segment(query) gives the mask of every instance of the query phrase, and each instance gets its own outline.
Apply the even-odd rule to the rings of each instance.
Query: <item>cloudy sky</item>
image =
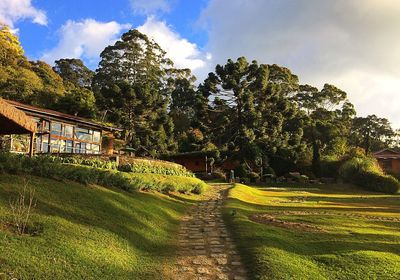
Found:
[[[28,57],[32,59],[42,59],[52,64],[55,59],[70,57],[82,58],[90,68],[95,69],[99,59],[99,53],[108,45],[112,43],[127,29],[136,28],[154,38],[166,51],[178,67],[190,67],[201,81],[216,63],[224,63],[227,59],[245,56],[250,60],[255,59],[261,63],[275,63],[288,67],[300,77],[300,81],[321,87],[325,83],[331,83],[345,90],[360,115],[376,114],[389,119],[396,128],[400,127],[400,0],[188,0],[0,0],[0,22],[8,23],[19,36]]]

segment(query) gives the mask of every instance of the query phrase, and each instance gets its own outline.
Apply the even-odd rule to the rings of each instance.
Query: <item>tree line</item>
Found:
[[[262,165],[268,167],[271,162],[282,162],[287,165],[303,162],[311,162],[314,174],[320,174],[320,163],[323,158],[339,158],[355,147],[362,148],[367,154],[385,147],[399,148],[399,130],[394,131],[387,119],[375,116],[357,117],[354,107],[347,98],[347,93],[333,85],[326,83],[321,90],[311,85],[299,84],[299,78],[287,68],[274,64],[263,64],[241,57],[235,60],[228,59],[225,65],[217,65],[204,81],[196,85],[196,79],[189,69],[177,69],[167,56],[165,51],[153,40],[136,30],[131,30],[123,34],[115,44],[106,47],[100,55],[101,59],[95,71],[88,69],[80,59],[60,59],[54,62],[54,68],[42,61],[31,61],[27,59],[17,37],[11,33],[9,27],[2,25],[0,29],[0,97],[114,124],[125,129],[121,136],[125,141],[126,146],[132,148],[138,156],[159,157],[166,154],[199,151],[222,151],[233,156],[249,169]]]

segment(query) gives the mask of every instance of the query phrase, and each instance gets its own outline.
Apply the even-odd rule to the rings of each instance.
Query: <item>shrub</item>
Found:
[[[340,160],[335,160],[327,159],[323,159],[321,162],[321,177],[326,177],[337,178],[339,175],[339,170],[344,161]]]
[[[360,172],[355,176],[354,181],[358,185],[366,189],[373,191],[381,192],[391,194],[396,194],[400,189],[400,183],[397,179],[390,175],[383,175],[375,173],[369,172]]]
[[[212,173],[212,174],[215,178],[216,179],[220,179],[224,181],[228,180],[227,179],[226,173],[221,169],[217,169],[219,168],[215,169]]]
[[[242,165],[239,165],[234,169],[235,177],[239,177],[242,178],[247,176],[245,175],[247,175],[249,171],[246,165],[244,164],[240,164]]]
[[[349,182],[368,190],[386,193],[393,194],[397,193],[400,189],[400,182],[394,177],[389,175],[385,175],[375,159],[369,157],[363,156],[357,156],[350,159],[344,163],[341,167],[339,171],[340,176],[345,182]]]
[[[259,180],[260,177],[258,173],[254,172],[249,172],[247,176],[249,179],[251,183],[255,183],[258,179]]]
[[[35,192],[34,189],[29,187],[27,181],[25,181],[23,190],[19,193],[18,197],[10,201],[11,215],[11,225],[15,230],[18,235],[21,235],[28,232],[28,223],[30,223],[30,219],[33,211],[36,206]]]
[[[155,161],[142,159],[136,159],[129,163],[121,164],[118,168],[118,170],[123,172],[144,173],[149,173],[166,175],[170,175],[190,177],[194,177],[194,174],[186,169],[186,168],[178,164],[159,161]]]
[[[368,157],[361,157],[357,156],[350,159],[343,164],[342,165],[339,170],[339,174],[342,179],[346,181],[351,181],[357,174],[362,173],[368,172],[383,175],[383,171],[382,170],[375,159]]]
[[[116,187],[127,191],[138,190],[174,191],[198,193],[202,192],[207,186],[204,182],[196,178],[171,175],[134,173],[121,172],[114,169],[105,169],[89,166],[80,165],[69,163],[62,163],[53,157],[49,157],[37,156],[32,158],[21,155],[6,153],[0,153],[0,171],[3,172],[17,174],[27,174],[59,180],[69,180],[78,182],[84,184],[95,184],[107,187]]]

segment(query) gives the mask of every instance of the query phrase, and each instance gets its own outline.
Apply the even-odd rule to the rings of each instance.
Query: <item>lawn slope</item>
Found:
[[[319,189],[307,188],[255,188],[237,184],[230,191],[224,215],[233,234],[252,279],[400,279],[400,196],[370,193],[338,186],[323,186]],[[267,217],[267,219],[258,220],[253,217]],[[237,215],[231,215],[234,208]]]
[[[0,174],[0,277],[23,279],[165,279],[164,268],[173,258],[175,249],[173,241],[181,217],[188,206],[188,202],[184,203],[179,199],[156,193],[126,192],[121,190],[90,185],[86,186],[72,182],[62,182],[36,177],[31,177],[28,184],[36,190],[37,207],[32,218],[35,227],[39,229],[39,234],[35,236],[24,235],[20,236],[14,234],[7,224],[10,213],[9,201],[23,188],[23,178],[20,176]]]

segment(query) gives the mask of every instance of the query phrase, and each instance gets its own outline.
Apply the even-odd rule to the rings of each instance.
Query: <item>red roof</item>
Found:
[[[378,151],[373,154],[375,158],[380,159],[400,159],[400,152],[395,151],[390,149],[384,149],[379,151]]]

